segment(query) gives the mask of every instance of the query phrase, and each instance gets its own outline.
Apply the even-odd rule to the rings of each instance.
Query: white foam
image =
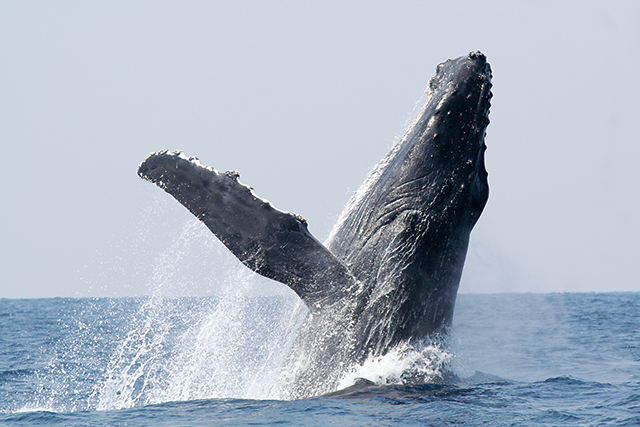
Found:
[[[338,389],[343,389],[354,384],[357,379],[364,378],[379,385],[394,384],[401,384],[436,381],[441,378],[448,363],[452,359],[452,354],[446,351],[440,344],[431,343],[426,345],[421,345],[417,348],[406,344],[396,347],[383,356],[370,357],[361,365],[355,367],[340,380]]]

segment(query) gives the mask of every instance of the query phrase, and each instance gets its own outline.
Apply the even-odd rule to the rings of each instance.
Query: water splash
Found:
[[[339,389],[344,389],[354,384],[357,379],[364,378],[378,385],[401,384],[427,383],[440,381],[446,373],[447,367],[453,356],[441,343],[427,343],[416,346],[406,344],[400,345],[393,349],[383,356],[370,357],[360,366],[353,367],[339,382]]]
[[[276,383],[285,359],[308,312],[303,303],[292,294],[266,297],[256,296],[254,290],[264,280],[240,265],[222,268],[227,273],[222,283],[216,283],[220,293],[217,297],[191,298],[179,298],[168,296],[183,293],[178,268],[183,258],[187,258],[194,252],[193,243],[206,229],[194,219],[188,223],[170,250],[159,257],[149,286],[152,296],[146,299],[129,322],[129,331],[111,356],[105,378],[94,390],[91,397],[97,409],[117,409],[171,401],[211,398],[278,398]]]
[[[276,299],[255,299],[236,294],[222,299],[216,308],[206,315],[183,335],[179,347],[183,350],[171,360],[168,367],[169,375],[167,389],[155,394],[151,401],[186,400],[215,397],[220,398],[238,397],[255,399],[278,398],[272,394],[280,370],[306,314],[302,302],[298,301],[295,307]]]
[[[140,300],[121,318],[116,342],[109,346],[107,361],[102,367],[100,376],[85,402],[88,407],[104,410],[136,407],[164,402],[216,398],[287,399],[320,394],[349,386],[358,378],[366,378],[379,384],[405,383],[410,379],[428,382],[440,376],[450,356],[441,346],[427,345],[416,348],[408,346],[396,348],[383,357],[367,359],[362,366],[352,366],[346,361],[324,361],[331,365],[332,372],[325,384],[310,383],[301,393],[293,392],[299,373],[308,371],[309,355],[299,354],[297,337],[309,315],[307,307],[293,292],[250,271],[234,258],[199,221],[192,219],[186,223],[167,251],[157,256],[148,286],[149,297]],[[212,297],[187,297],[195,280],[218,291]],[[275,294],[268,290],[269,285],[285,293]],[[324,334],[316,340],[318,345],[325,345]],[[327,322],[335,326],[336,319]],[[266,286],[268,296],[262,295]]]

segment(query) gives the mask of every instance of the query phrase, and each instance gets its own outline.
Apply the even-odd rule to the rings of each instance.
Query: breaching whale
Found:
[[[369,174],[359,190],[353,195],[324,245],[312,236],[303,217],[276,209],[271,203],[257,196],[252,188],[241,183],[237,172],[221,173],[178,151],[153,153],[139,165],[138,175],[163,188],[203,222],[238,259],[253,271],[289,286],[308,306],[310,314],[299,335],[290,359],[292,387],[288,397],[303,397],[332,391],[343,374],[369,357],[382,356],[399,344],[416,344],[445,331],[451,323],[470,233],[487,202],[489,190],[484,162],[485,140],[491,96],[491,69],[482,52],[471,52],[466,56],[440,63],[428,86],[426,104],[404,136]]]

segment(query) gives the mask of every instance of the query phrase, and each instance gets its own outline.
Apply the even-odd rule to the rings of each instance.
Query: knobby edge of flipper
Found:
[[[339,298],[355,284],[355,279],[345,265],[308,231],[306,220],[300,216],[276,209],[270,202],[257,196],[252,188],[239,182],[237,172],[220,173],[213,168],[202,165],[197,158],[185,156],[181,151],[171,152],[165,150],[150,154],[138,167],[138,176],[156,184],[170,194],[206,225],[227,248],[246,266],[259,274],[287,285],[301,297],[312,311]]]

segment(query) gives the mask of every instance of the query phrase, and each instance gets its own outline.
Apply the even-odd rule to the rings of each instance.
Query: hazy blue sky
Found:
[[[242,180],[279,208],[305,216],[317,238],[324,240],[349,196],[402,133],[439,62],[479,49],[487,55],[494,71],[494,96],[485,154],[492,195],[474,233],[461,292],[530,291],[640,291],[640,134],[640,2],[373,2],[369,1],[193,2],[40,2],[6,1],[0,2],[0,143],[2,149],[0,231],[0,298],[145,294],[163,273],[183,282],[202,282],[215,289],[215,273],[234,263],[203,229],[190,222],[190,214],[161,190],[137,177],[136,167],[152,150],[179,149],[220,170],[238,170]]]

